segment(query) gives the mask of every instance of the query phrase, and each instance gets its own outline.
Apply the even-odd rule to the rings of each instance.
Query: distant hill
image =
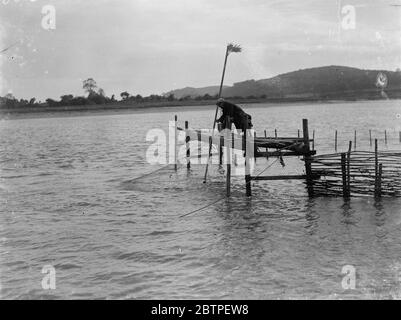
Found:
[[[295,98],[333,98],[350,97],[359,98],[370,97],[378,94],[380,90],[376,89],[376,78],[379,72],[383,72],[387,75],[388,81],[386,92],[396,92],[398,97],[401,93],[401,72],[386,71],[378,70],[364,70],[355,68],[340,66],[327,66],[321,67],[305,69],[278,75],[272,78],[259,80],[249,80],[236,83],[232,86],[227,86],[223,88],[223,97],[266,97],[270,99]],[[181,98],[187,95],[192,97],[201,96],[208,94],[212,96],[216,95],[218,91],[218,86],[212,86],[203,88],[187,88],[170,91],[169,94],[173,94],[177,98]]]
[[[203,95],[208,94],[211,96],[217,95],[219,91],[219,86],[210,86],[201,88],[186,87],[181,89],[177,89],[164,94],[163,95],[167,96],[173,93],[175,98],[180,99],[185,97],[189,97],[194,98],[200,96],[205,96]],[[228,86],[224,86],[223,89],[229,88],[228,87]]]

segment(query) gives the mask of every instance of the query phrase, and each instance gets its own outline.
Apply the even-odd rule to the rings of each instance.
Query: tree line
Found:
[[[173,94],[165,95],[158,95],[154,94],[147,96],[141,96],[140,94],[132,95],[128,91],[121,92],[120,96],[116,97],[114,94],[110,97],[107,96],[102,88],[99,88],[96,82],[93,78],[89,78],[83,82],[82,87],[86,94],[86,96],[75,96],[71,94],[62,95],[59,100],[56,100],[49,98],[42,102],[33,97],[29,100],[16,98],[10,93],[3,97],[0,97],[0,107],[8,109],[12,108],[27,107],[39,107],[48,106],[50,107],[63,106],[100,105],[118,103],[134,103],[157,102],[188,101],[195,101],[216,100],[219,96],[206,94],[201,96],[193,97],[188,95],[188,96],[177,98]],[[250,96],[246,99],[252,99],[265,98]],[[243,97],[232,97],[236,99],[243,99]]]

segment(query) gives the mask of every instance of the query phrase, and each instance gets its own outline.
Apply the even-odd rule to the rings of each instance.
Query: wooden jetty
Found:
[[[185,131],[186,155],[187,169],[191,169],[191,156],[190,141],[198,141],[198,157],[201,157],[201,143],[216,145],[218,151],[219,165],[226,165],[226,195],[230,196],[231,188],[232,150],[240,150],[244,153],[245,163],[244,183],[247,197],[252,195],[252,182],[261,181],[294,180],[304,180],[306,187],[309,196],[340,196],[347,198],[352,196],[371,195],[377,198],[384,196],[401,196],[401,151],[378,151],[378,139],[372,139],[372,131],[369,129],[369,145],[372,146],[374,140],[374,151],[361,151],[356,149],[357,139],[357,132],[354,131],[353,141],[349,141],[347,152],[338,152],[338,132],[335,130],[334,141],[335,153],[316,155],[315,146],[315,130],[310,140],[307,118],[302,120],[302,131],[298,130],[298,137],[280,137],[275,129],[274,137],[268,137],[265,129],[264,136],[257,136],[255,132],[251,130],[239,133],[232,130],[230,119],[226,120],[229,130],[207,133],[203,131],[190,128],[187,120],[184,129],[177,126],[177,117],[175,117],[175,130]],[[304,163],[305,173],[297,175],[252,175],[250,168],[250,163],[258,158],[272,158],[270,157],[282,159],[284,157],[299,157]],[[227,147],[226,158],[227,163],[223,164],[223,147]],[[384,140],[386,147],[388,142],[388,133],[384,130]],[[401,132],[399,132],[399,141],[401,144]],[[174,154],[177,160],[177,153],[175,149]]]
[[[303,137],[298,132],[298,137],[279,137],[276,129],[274,137],[267,137],[267,135],[260,137],[255,134],[250,133],[250,130],[246,130],[245,133],[239,133],[232,131],[232,127],[229,118],[227,119],[228,129],[215,134],[214,132],[207,134],[200,130],[190,129],[188,121],[185,121],[185,127],[181,128],[177,126],[177,117],[175,117],[175,126],[176,130],[186,131],[185,132],[187,170],[191,168],[191,158],[190,141],[198,141],[198,147],[200,142],[207,143],[217,146],[220,166],[223,162],[223,147],[227,147],[231,150],[227,152],[226,167],[226,194],[230,197],[231,175],[231,167],[232,163],[231,154],[232,149],[244,151],[245,161],[245,175],[244,180],[247,197],[252,195],[251,184],[252,181],[275,180],[305,180],[307,186],[308,194],[313,197],[313,180],[318,179],[318,175],[312,172],[311,161],[311,157],[316,154],[316,151],[311,149],[311,142],[314,146],[314,140],[309,138],[308,119],[303,119]],[[286,157],[301,157],[305,164],[305,174],[299,175],[252,176],[249,163],[257,158],[269,158],[271,157],[281,158]]]

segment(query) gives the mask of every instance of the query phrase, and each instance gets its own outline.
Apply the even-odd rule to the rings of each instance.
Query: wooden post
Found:
[[[336,129],[335,134],[335,152],[337,152],[337,142],[338,134]]]
[[[349,146],[347,155],[347,159],[346,163],[347,165],[346,169],[347,179],[347,193],[349,197],[351,194],[351,189],[350,180],[351,182],[350,175],[350,169],[351,155],[352,145],[352,141],[349,141]]]
[[[222,135],[220,135],[219,150],[219,165],[221,166],[223,162],[223,152],[224,140],[224,136]],[[218,130],[221,134],[222,130],[222,125],[220,122],[218,125]]]
[[[190,157],[190,139],[189,130],[189,125],[188,121],[185,121],[186,139],[185,138],[186,144],[186,153],[187,169],[189,170],[191,166]]]
[[[346,163],[346,155],[347,154],[343,153],[341,155],[341,161],[342,179],[342,183],[343,197],[345,198],[349,197],[348,191],[347,189],[348,183],[347,185],[347,180]]]
[[[250,147],[254,148],[254,145],[250,146],[247,138],[248,130],[248,123],[247,119],[244,120],[245,126],[244,134],[243,136],[245,148],[245,176],[246,192],[246,196],[249,197],[252,195],[251,186],[250,164],[249,151]]]
[[[357,132],[355,129],[354,134],[354,150],[356,150],[357,142]]]
[[[399,133],[399,141],[401,144],[401,130]]]
[[[314,192],[313,191],[313,181],[311,164],[310,157],[310,145],[309,136],[308,121],[307,119],[303,119],[303,135],[305,150],[304,160],[305,164],[306,179],[307,185],[308,194],[309,196],[313,196]]]
[[[378,170],[377,185],[377,192],[376,197],[379,198],[382,196],[382,163],[380,163],[379,166]]]
[[[313,139],[312,144],[312,149],[314,152],[315,148],[315,130],[313,130],[313,134],[312,141]]]
[[[378,194],[378,183],[379,171],[378,154],[378,141],[379,140],[375,139],[375,196],[379,195]]]
[[[372,133],[370,129],[369,131],[370,143],[370,147],[372,147]]]
[[[229,197],[231,193],[231,189],[230,191],[231,185],[231,154],[230,145],[231,144],[227,143],[226,148],[227,153],[226,158],[227,163],[226,166],[226,196]],[[227,131],[226,136],[227,140],[226,141],[228,142],[230,138],[231,128],[232,127],[231,123],[231,119],[228,115],[226,118],[226,129]]]
[[[201,159],[202,157],[202,147],[201,132],[199,132],[197,133],[198,149],[198,159]],[[201,161],[197,163],[202,163],[202,161]]]
[[[177,124],[178,118],[176,114],[175,117],[175,121],[174,132],[175,130],[174,139],[174,167],[175,171],[177,171],[177,167],[178,153],[178,146],[177,148],[178,140],[178,133]]]
[[[300,138],[300,130],[298,128],[298,138]]]
[[[277,138],[278,137],[277,130],[276,128],[275,130],[275,138]]]
[[[265,129],[264,132],[264,137],[267,138],[267,133]],[[401,141],[401,131],[400,133],[400,143]]]

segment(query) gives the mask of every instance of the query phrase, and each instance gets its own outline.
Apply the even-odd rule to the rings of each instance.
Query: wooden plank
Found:
[[[291,151],[285,152],[276,151],[266,152],[265,151],[255,152],[255,157],[275,157],[284,156],[282,157],[289,156],[302,156],[307,155],[309,156],[317,154],[315,150],[312,151],[306,152],[295,152]]]
[[[252,177],[249,179],[256,181],[267,181],[286,180],[304,180],[308,177],[305,175],[279,175],[275,176],[258,176]],[[320,175],[311,175],[312,179],[315,180],[320,179]]]

